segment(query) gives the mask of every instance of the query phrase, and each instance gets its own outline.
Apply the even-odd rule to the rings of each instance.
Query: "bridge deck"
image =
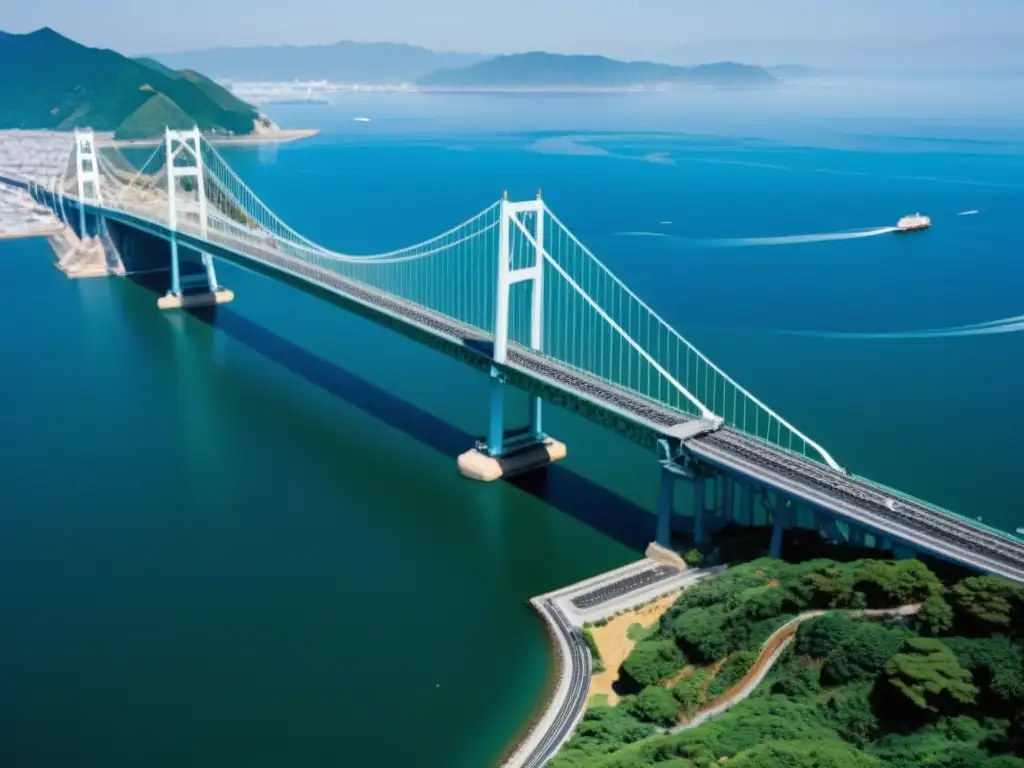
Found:
[[[774,488],[795,499],[800,499],[958,562],[964,562],[1024,582],[1024,543],[954,515],[905,498],[896,499],[864,480],[842,474],[822,464],[771,445],[729,427],[690,438],[686,444],[694,454],[712,463]],[[509,366],[551,383],[564,390],[596,402],[668,437],[683,433],[699,419],[660,404],[523,347],[510,344],[508,358]],[[300,262],[289,256],[225,237],[218,241],[231,248],[243,246],[252,257],[273,263],[285,271],[298,270],[309,279],[442,334],[455,342],[489,342],[491,337],[443,315],[386,294],[325,269]]]
[[[592,403],[656,433],[670,437],[687,436],[687,448],[700,459],[774,489],[791,498],[804,501],[892,537],[951,560],[1024,582],[1024,542],[916,500],[897,497],[865,480],[837,472],[824,465],[776,447],[726,426],[711,433],[693,426],[698,419],[525,348],[511,344],[506,367]],[[179,237],[194,247],[205,247],[268,267],[344,297],[388,317],[416,326],[454,345],[460,345],[484,357],[491,337],[479,330],[270,247],[219,232],[210,232],[205,241],[199,237],[198,227],[186,222],[178,228]],[[96,210],[152,232],[156,228],[166,236],[170,233],[165,222],[152,217],[159,206],[150,205]]]

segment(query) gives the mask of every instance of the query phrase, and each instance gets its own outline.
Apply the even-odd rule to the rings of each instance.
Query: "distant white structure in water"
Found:
[[[372,120],[368,117],[356,117],[352,119],[357,122],[369,122]]]

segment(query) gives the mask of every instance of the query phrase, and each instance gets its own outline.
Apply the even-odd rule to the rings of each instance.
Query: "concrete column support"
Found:
[[[694,540],[697,544],[701,544],[705,542],[704,520],[705,508],[705,500],[707,479],[699,475],[693,480],[694,498]]]
[[[673,512],[676,475],[662,466],[660,473],[659,503],[656,536],[656,542],[666,548],[670,546],[671,532],[671,517]]]
[[[500,371],[496,366],[492,366],[490,374],[490,405],[487,454],[492,457],[500,457],[503,451],[504,431],[504,382]]]
[[[783,539],[783,535],[788,525],[789,511],[785,499],[777,498],[775,503],[774,512],[773,529],[769,552],[770,556],[776,558],[781,557]]]

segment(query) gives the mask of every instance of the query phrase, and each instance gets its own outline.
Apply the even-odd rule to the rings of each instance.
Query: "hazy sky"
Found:
[[[164,52],[215,46],[328,43],[340,40],[408,42],[438,49],[497,53],[541,49],[565,52],[596,52],[614,56],[705,60],[728,57],[772,63],[821,59],[810,63],[846,63],[844,57],[870,54],[872,47],[889,52],[913,48],[914,41],[936,41],[951,36],[981,36],[1014,34],[1024,29],[1024,0],[516,0],[504,4],[491,0],[153,0],[11,0],[5,2],[0,24],[6,31],[22,32],[48,25],[86,44],[117,49],[123,53]],[[932,45],[928,53],[906,54],[914,56],[942,56]],[[975,43],[980,50],[991,46],[985,41]]]

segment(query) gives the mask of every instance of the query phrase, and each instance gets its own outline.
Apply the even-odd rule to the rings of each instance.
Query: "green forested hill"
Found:
[[[970,576],[947,569],[942,579],[921,560],[806,561],[794,564],[766,558],[735,566],[682,592],[655,626],[636,635],[636,645],[618,670],[616,706],[594,700],[574,734],[549,765],[557,768],[853,768],[1024,768],[1024,588],[994,576]],[[765,640],[799,615],[805,619],[754,692],[728,711],[692,728],[685,728],[701,712],[711,711],[754,672],[761,652],[774,653]],[[862,609],[894,610],[911,609],[903,615],[866,615]]]
[[[165,127],[188,128],[197,125],[202,131],[229,134],[251,134],[257,111],[214,82],[194,72],[174,72],[147,62],[130,59],[113,51],[90,48],[77,43],[46,27],[25,35],[0,33],[0,128],[68,130],[76,126],[114,132],[121,138],[140,138],[158,135]]]

